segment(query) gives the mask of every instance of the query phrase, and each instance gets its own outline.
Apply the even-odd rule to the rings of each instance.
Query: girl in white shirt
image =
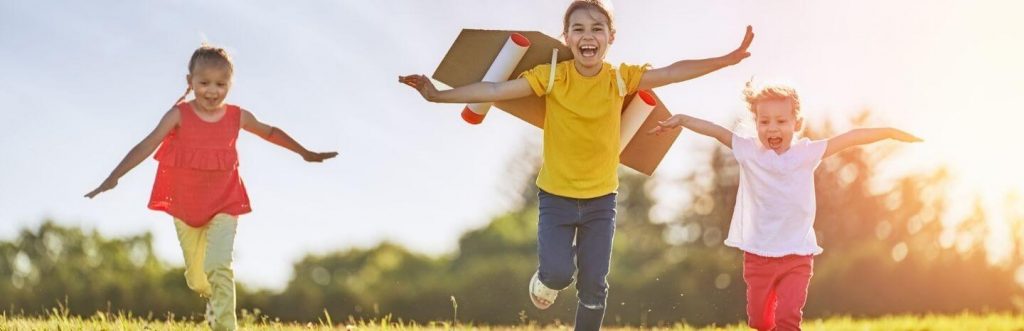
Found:
[[[855,129],[829,139],[812,141],[804,138],[794,141],[794,135],[802,130],[803,122],[798,94],[791,86],[770,85],[754,89],[749,81],[743,93],[756,122],[757,138],[742,137],[719,125],[679,113],[660,123],[650,134],[658,134],[681,126],[715,139],[731,149],[740,167],[739,190],[726,244],[744,251],[743,277],[747,285],[747,310],[749,326],[758,330],[799,330],[809,282],[812,272],[812,256],[823,252],[817,243],[813,225],[815,215],[814,172],[822,159],[849,147],[876,142],[887,138],[905,142],[920,142],[919,138],[895,128],[869,128]]]

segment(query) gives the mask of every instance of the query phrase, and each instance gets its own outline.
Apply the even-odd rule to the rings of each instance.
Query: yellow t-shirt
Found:
[[[551,64],[540,65],[521,74],[520,78],[526,78],[537,96],[545,96],[546,111],[544,124],[543,163],[536,183],[540,189],[556,195],[580,199],[598,197],[615,191],[618,186],[617,167],[619,163],[619,143],[621,112],[624,98],[619,95],[616,74],[621,74],[626,87],[626,94],[635,93],[643,74],[649,66],[624,65],[617,68],[605,62],[600,73],[592,77],[584,77],[575,69],[573,59],[556,64],[554,84],[551,92],[547,93]]]

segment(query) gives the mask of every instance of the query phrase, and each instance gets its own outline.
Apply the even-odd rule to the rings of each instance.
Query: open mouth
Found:
[[[777,149],[781,147],[782,147],[783,139],[780,137],[770,137],[768,138],[767,139],[768,147],[772,149]]]
[[[597,46],[591,45],[582,45],[580,46],[579,47],[579,52],[581,56],[586,57],[593,57],[597,55]]]

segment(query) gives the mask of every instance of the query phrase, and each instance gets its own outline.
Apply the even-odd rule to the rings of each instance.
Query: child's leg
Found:
[[[207,227],[195,228],[188,225],[179,219],[175,218],[174,221],[178,238],[183,254],[185,265],[185,276],[188,287],[203,297],[209,298],[212,293],[211,287],[207,279],[203,266],[206,254],[207,234]]]
[[[226,214],[216,214],[207,227],[207,247],[204,266],[205,273],[212,287],[212,294],[210,301],[214,315],[214,330],[236,330],[236,295],[233,271],[231,267],[233,248],[237,225],[237,217]]]
[[[764,257],[744,252],[743,271],[743,277],[747,287],[746,291],[748,323],[750,327],[761,331],[775,329],[776,292],[775,287],[776,274],[774,258]]]
[[[782,258],[781,264],[785,269],[781,270],[776,288],[778,299],[778,303],[776,315],[776,324],[779,331],[799,330],[802,319],[802,311],[807,299],[809,281],[813,273],[812,269],[813,261],[811,256],[790,255]]]
[[[560,290],[566,288],[572,283],[575,267],[573,262],[574,254],[572,245],[576,230],[575,224],[579,218],[576,199],[567,198],[551,194],[541,190],[539,194],[538,254],[539,260],[539,278],[544,285],[551,289]]]
[[[612,246],[615,228],[615,193],[597,198],[582,201],[582,219],[577,235],[577,260],[579,271],[577,284],[579,303],[576,316],[576,330],[599,330],[604,316],[608,287],[606,279],[609,272]]]

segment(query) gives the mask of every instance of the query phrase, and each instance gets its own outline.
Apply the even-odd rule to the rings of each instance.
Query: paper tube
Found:
[[[625,148],[657,105],[655,98],[649,92],[640,90],[637,94],[623,111],[620,126],[620,154]]]
[[[512,33],[483,77],[482,81],[491,82],[498,82],[507,80],[522,58],[526,53],[530,45],[529,39],[518,33]],[[462,112],[461,116],[467,122],[474,125],[481,123],[492,105],[489,101],[488,103],[480,103],[468,104]]]

